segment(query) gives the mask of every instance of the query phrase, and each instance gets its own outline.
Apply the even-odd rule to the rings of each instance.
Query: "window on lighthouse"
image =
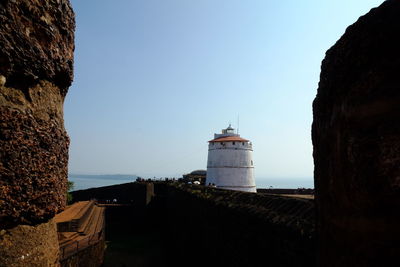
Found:
[[[235,142],[232,142],[232,145],[235,145]]]

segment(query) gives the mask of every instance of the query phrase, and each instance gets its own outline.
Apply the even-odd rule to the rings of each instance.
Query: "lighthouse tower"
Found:
[[[214,139],[209,141],[208,160],[207,166],[206,185],[215,184],[217,188],[250,192],[256,192],[256,189],[254,177],[254,170],[252,154],[253,153],[251,141],[241,138],[239,134],[235,134],[233,129],[230,124],[227,129],[223,129],[221,134],[215,134]]]

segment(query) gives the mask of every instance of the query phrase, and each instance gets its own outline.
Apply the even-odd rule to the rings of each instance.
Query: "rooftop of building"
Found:
[[[249,142],[249,140],[239,137],[241,136],[237,133],[235,133],[235,129],[233,129],[230,123],[229,125],[226,129],[222,129],[221,134],[214,134],[214,139],[210,140],[209,142],[213,143],[214,142]]]
[[[205,170],[195,170],[190,173],[192,175],[206,175],[207,171]]]
[[[242,138],[239,136],[221,136],[223,137],[218,137],[213,139],[209,141],[210,143],[217,142],[248,142],[249,140]]]

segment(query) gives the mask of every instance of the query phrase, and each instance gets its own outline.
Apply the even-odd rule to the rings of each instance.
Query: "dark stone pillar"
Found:
[[[36,260],[40,262],[54,262],[39,259],[43,253],[37,251],[38,246],[44,248],[42,241],[27,243],[23,238],[27,232],[30,239],[35,239],[35,230],[42,235],[45,228],[50,231],[48,237],[54,237],[54,224],[50,221],[53,216],[64,208],[66,203],[68,150],[69,140],[64,128],[63,117],[63,100],[72,81],[73,65],[74,35],[75,22],[74,14],[68,0],[5,0],[0,2],[0,231],[0,262],[14,262],[17,266],[32,262],[29,257],[36,248]],[[11,258],[17,255],[26,262]],[[14,256],[12,250],[18,251]],[[38,240],[44,240],[38,236]],[[26,244],[31,244],[34,248]]]
[[[398,265],[400,250],[399,242],[400,238],[400,0],[389,0],[362,17],[347,29],[345,33],[333,47],[328,50],[322,64],[318,93],[313,105],[314,119],[312,130],[314,150],[316,200],[318,216],[319,248],[319,266],[385,266]]]

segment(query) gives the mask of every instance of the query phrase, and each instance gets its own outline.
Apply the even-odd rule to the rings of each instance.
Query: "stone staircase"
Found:
[[[82,201],[72,204],[74,205],[69,206],[62,212],[55,216],[55,221],[57,224],[60,252],[60,257],[65,258],[96,243],[104,238],[105,214],[105,207],[100,207],[93,201]]]

